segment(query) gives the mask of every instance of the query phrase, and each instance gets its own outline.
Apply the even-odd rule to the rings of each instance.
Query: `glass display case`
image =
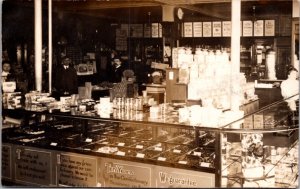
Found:
[[[13,113],[20,112],[27,118],[20,127],[7,128],[2,130],[2,151],[3,155],[2,164],[2,178],[13,182],[27,185],[91,187],[95,186],[114,187],[232,187],[293,187],[297,185],[298,167],[298,112],[291,111],[285,101],[280,101],[226,125],[217,127],[194,125],[192,121],[181,122],[178,115],[173,111],[161,117],[153,118],[149,113],[140,111],[128,112],[121,110],[117,110],[108,117],[101,117],[94,110],[82,112],[75,110],[64,112],[46,109],[36,105],[14,110],[4,109],[3,116]]]
[[[298,183],[298,147],[299,149],[298,136],[299,115],[298,113],[299,105],[297,100],[293,101],[297,107],[297,111],[291,111],[289,105],[292,100],[287,100],[274,103],[232,124],[225,126],[220,134],[221,140],[221,163],[222,187],[273,187],[277,188],[288,187],[297,187]],[[241,124],[236,123],[241,122]]]

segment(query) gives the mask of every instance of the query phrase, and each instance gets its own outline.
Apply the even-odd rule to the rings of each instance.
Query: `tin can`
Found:
[[[116,98],[116,108],[119,109],[123,109],[124,107],[124,99],[122,98]]]
[[[135,99],[135,104],[134,107],[135,105],[135,110],[140,111],[144,110],[143,109],[143,97],[139,97]]]

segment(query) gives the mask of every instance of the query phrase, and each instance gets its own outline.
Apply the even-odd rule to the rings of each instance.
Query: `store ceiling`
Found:
[[[207,16],[219,19],[230,19],[231,15],[231,0],[52,0],[53,11],[59,14],[67,13],[84,15],[101,18],[122,22],[123,21],[140,22],[144,22],[151,19],[152,22],[161,20],[162,16],[162,6],[182,7],[185,11],[186,15]],[[269,7],[270,11],[284,11],[291,10],[288,8],[284,8],[284,3],[290,3],[292,0],[242,0],[242,13],[247,14],[253,14],[253,5],[256,9],[256,14],[265,11],[265,9]],[[33,6],[33,0],[5,0],[21,6]],[[43,2],[43,6],[46,10],[48,7],[48,2],[47,0]],[[260,8],[264,6],[264,10]]]

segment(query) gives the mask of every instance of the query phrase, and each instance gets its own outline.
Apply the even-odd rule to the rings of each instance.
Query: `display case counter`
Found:
[[[93,110],[83,112],[76,109],[65,112],[47,109],[41,106],[28,106],[23,109],[9,110],[4,108],[3,115],[18,111],[25,115],[27,119],[22,126],[2,129],[2,154],[4,154],[2,162],[2,179],[17,183],[36,186],[111,187],[183,187],[187,188],[192,187],[232,187],[263,186],[274,187],[283,186],[292,187],[296,185],[298,170],[298,119],[298,112],[290,111],[285,101],[281,101],[235,121],[222,125],[223,118],[214,125],[206,126],[192,120],[180,118],[176,108],[153,117],[149,112],[116,110],[108,116],[99,115],[99,112]],[[280,171],[285,167],[288,172]],[[253,171],[261,171],[253,175]],[[292,166],[292,170],[287,168]]]

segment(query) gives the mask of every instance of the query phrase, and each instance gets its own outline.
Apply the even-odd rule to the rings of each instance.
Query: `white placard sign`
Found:
[[[211,37],[212,35],[212,30],[211,32],[212,28],[212,23],[210,22],[203,22],[203,37]]]
[[[202,22],[194,22],[193,25],[193,31],[194,37],[202,37]]]
[[[274,36],[275,34],[275,20],[265,20],[265,36]]]
[[[184,37],[193,37],[193,23],[191,22],[185,22],[184,25]]]
[[[220,25],[222,25],[221,22],[213,22],[213,37],[221,37],[222,26]]]
[[[159,29],[158,33],[158,37],[162,37],[162,24],[160,23],[158,23],[158,29]]]
[[[253,25],[252,21],[243,21],[243,36],[252,36],[253,35],[253,31],[252,33],[253,29]]]
[[[254,22],[254,36],[263,36],[264,21],[262,20],[258,20]]]
[[[152,37],[156,38],[159,37],[159,27],[158,23],[152,23],[152,28],[151,29],[152,33]]]
[[[231,35],[231,21],[223,21],[222,24],[222,33],[223,37],[230,37]]]
[[[184,35],[182,36],[187,37],[193,37],[193,22],[185,22],[183,25],[184,31]]]
[[[148,24],[144,24],[144,37],[147,38],[151,36],[151,28]]]

